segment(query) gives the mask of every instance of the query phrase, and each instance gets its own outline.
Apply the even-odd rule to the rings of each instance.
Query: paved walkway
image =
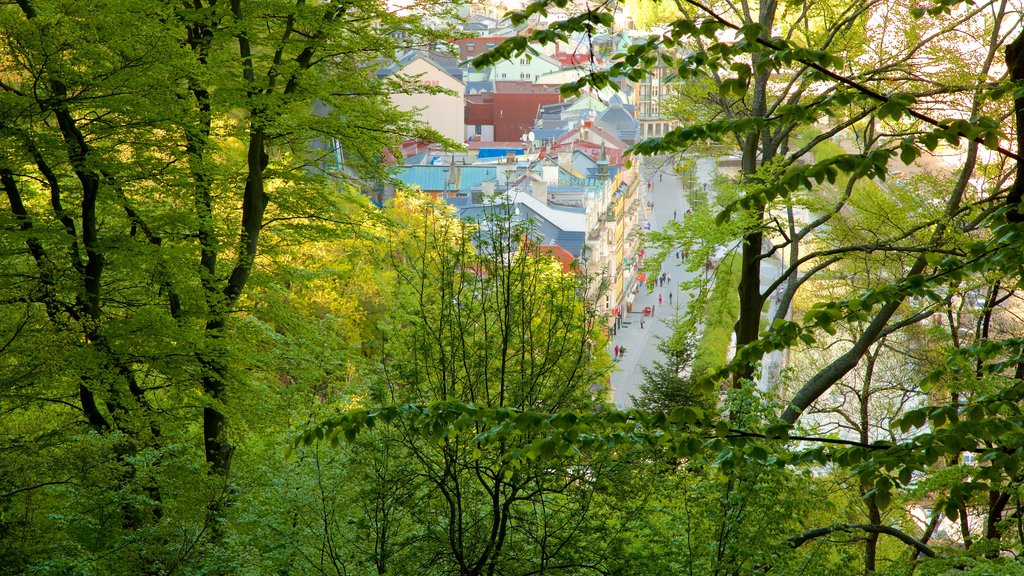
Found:
[[[612,374],[611,381],[613,399],[618,408],[632,408],[631,396],[639,395],[639,384],[643,379],[641,368],[650,366],[653,361],[662,359],[663,355],[656,348],[659,340],[672,334],[667,322],[674,315],[683,313],[690,297],[678,289],[680,281],[691,280],[694,275],[686,270],[683,263],[669,255],[665,260],[661,271],[645,270],[654,277],[663,271],[671,275],[671,282],[649,291],[642,285],[634,300],[631,313],[624,313],[622,327],[609,343],[610,353],[617,346],[626,348],[626,352],[617,362],[617,370]],[[646,211],[652,230],[661,230],[673,217],[682,218],[689,207],[686,198],[686,186],[674,173],[672,164],[667,159],[643,158],[641,168],[642,181],[639,189],[645,194],[644,202],[653,201],[653,209]],[[711,185],[715,172],[715,161],[711,158],[698,160],[695,186]],[[654,316],[643,316],[642,311],[648,305],[654,309]],[[648,182],[652,185],[648,191]]]

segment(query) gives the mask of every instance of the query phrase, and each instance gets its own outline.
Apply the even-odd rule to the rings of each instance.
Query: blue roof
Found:
[[[582,248],[585,242],[585,233],[580,231],[560,231],[555,238],[555,244],[563,248],[575,257],[579,257],[582,251]]]
[[[480,148],[478,152],[478,158],[482,159],[489,158],[505,157],[509,151],[514,152],[515,155],[521,155],[525,153],[525,149],[520,147],[521,148]]]
[[[450,56],[422,50],[413,49],[405,52],[399,55],[396,61],[392,61],[376,72],[377,77],[384,78],[391,76],[420,57],[456,80],[463,81],[463,73],[455,59]]]
[[[468,94],[473,94],[485,92],[489,93],[494,91],[494,83],[490,80],[474,80],[466,82],[465,91]]]
[[[550,129],[540,128],[533,128],[535,139],[540,140],[555,140],[560,137],[565,133],[565,130],[561,128]]]
[[[525,220],[531,223],[535,234],[540,237],[539,241],[544,244],[555,244],[566,250],[575,257],[579,257],[585,242],[585,233],[581,231],[567,231],[563,230],[532,210],[525,204],[518,205]]]
[[[444,190],[449,179],[449,174],[447,170],[442,171],[442,166],[399,166],[396,171],[396,178],[409,187],[414,187],[426,191],[431,191]]]
[[[468,191],[480,186],[482,182],[497,179],[497,166],[456,166],[460,173],[459,178],[459,190],[464,191]]]
[[[449,164],[437,164],[435,165],[405,166],[397,166],[395,177],[409,187],[415,187],[425,191],[437,191],[448,190],[452,192],[462,192],[467,193],[487,180],[496,180],[497,174],[497,166],[476,166],[454,165],[455,176],[453,180],[452,173],[453,167]]]
[[[540,243],[557,245],[563,248],[575,257],[579,257],[585,242],[585,233],[581,231],[565,231],[536,212],[527,203],[515,202],[516,221],[529,222],[531,226],[531,231]],[[491,215],[500,214],[506,214],[511,207],[505,203],[484,205],[477,204],[471,198],[463,197],[446,197],[445,201],[456,208],[460,219],[469,220],[484,221]],[[583,209],[569,209],[559,208],[560,211],[583,213]]]

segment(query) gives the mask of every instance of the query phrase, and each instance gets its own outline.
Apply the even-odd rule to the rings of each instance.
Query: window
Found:
[[[467,52],[471,52],[475,50],[475,44],[472,43],[468,43],[465,45]]]
[[[495,47],[495,43],[486,43],[486,48],[488,49],[492,49]]]
[[[502,75],[501,75],[504,80],[507,76],[507,74],[506,73],[502,73]]]

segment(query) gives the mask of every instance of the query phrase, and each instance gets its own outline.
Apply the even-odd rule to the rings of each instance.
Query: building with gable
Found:
[[[676,71],[658,59],[643,77],[633,85],[633,102],[636,108],[636,118],[639,123],[639,129],[638,138],[642,140],[662,136],[679,124],[669,116],[666,107],[666,100],[677,94],[679,85],[673,78]]]
[[[549,104],[561,102],[562,98],[557,86],[541,86],[526,82],[495,82],[495,91],[491,93],[467,95],[465,99],[465,112],[466,142],[479,141],[487,142],[496,141],[514,142],[521,141],[523,135],[528,133],[533,129],[536,117],[542,107]]]
[[[491,77],[495,82],[504,81],[527,82],[533,83],[540,77],[561,70],[562,66],[558,61],[544,54],[522,54],[511,59],[497,62],[491,69]]]
[[[479,36],[456,39],[453,42],[458,49],[460,62],[464,62],[472,59],[493,49],[504,41],[510,36]]]
[[[387,78],[399,76],[425,86],[434,86],[452,91],[455,94],[434,93],[393,94],[392,101],[397,108],[404,111],[418,111],[419,116],[442,135],[456,142],[462,142],[465,136],[463,101],[465,90],[462,72],[455,59],[444,55],[418,50],[404,52],[396,61],[377,71],[378,78]]]
[[[612,130],[598,121],[586,120],[580,124],[573,127],[568,130],[546,147],[547,151],[555,153],[570,151],[580,151],[596,160],[602,153],[613,166],[622,166],[628,145],[614,134]]]
[[[596,120],[598,124],[605,127],[620,140],[626,144],[631,145],[637,142],[639,134],[639,123],[635,117],[635,107],[625,104],[616,96],[609,102],[609,106],[597,116]]]

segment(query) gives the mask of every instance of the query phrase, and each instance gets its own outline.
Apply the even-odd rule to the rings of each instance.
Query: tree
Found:
[[[715,397],[701,390],[697,380],[704,375],[697,371],[694,361],[696,352],[698,348],[694,338],[685,332],[677,329],[671,336],[660,341],[657,346],[658,351],[665,356],[665,361],[654,360],[650,366],[641,367],[644,380],[639,385],[640,396],[631,396],[631,400],[635,408],[646,411],[658,411],[669,412],[674,408],[680,406],[695,406],[710,413],[715,407]]]
[[[677,70],[680,80],[719,87],[706,98],[718,103],[719,114],[634,147],[637,153],[668,153],[707,139],[734,144],[741,154],[740,197],[718,216],[723,222],[739,214],[750,224],[742,233],[742,276],[739,286],[740,313],[736,328],[738,352],[728,371],[735,386],[746,387],[765,353],[824,341],[831,346],[844,345],[831,337],[842,324],[858,326],[857,337],[785,398],[780,424],[768,420],[758,432],[721,425],[704,447],[732,455],[747,437],[785,438],[804,412],[893,335],[935,314],[971,275],[1017,280],[1021,178],[1006,186],[1024,148],[1018,135],[1001,133],[1002,119],[1024,108],[1013,83],[1024,77],[1019,40],[1007,45],[1008,5],[1005,1],[977,4],[952,1],[925,7],[863,3],[820,2],[802,5],[678,2],[681,17],[665,23],[664,31],[628,48],[610,66],[564,88],[567,92],[640,79],[659,62]],[[1019,421],[1010,405],[1017,401],[1019,345],[1014,339],[987,339],[984,343],[950,354],[930,378],[941,379],[970,365],[989,379],[985,393],[910,411],[888,426],[919,433],[901,442],[822,438],[794,461],[839,465],[858,478],[875,502],[887,501],[896,486],[911,487],[916,474],[937,470],[945,454],[983,453],[986,465],[964,478],[951,474],[939,502],[947,518],[958,518],[971,495],[989,493],[998,504],[1002,490],[1017,487],[1016,440],[1002,435],[984,419],[991,415],[1003,427]],[[941,206],[912,214],[910,227],[872,229],[873,242],[830,245],[821,242],[854,208],[850,198],[886,177],[891,164],[904,168],[943,143],[961,147],[963,163],[953,182],[941,184]],[[786,316],[801,286],[863,251],[901,263],[893,274],[836,302],[821,302],[809,307],[801,322]],[[680,411],[678,421],[631,413],[632,426],[656,427],[670,451],[697,452],[691,431],[669,432],[691,417]],[[612,19],[598,10],[587,9],[533,36],[543,42],[574,32],[595,34]],[[842,529],[894,536],[926,557],[940,556],[921,541],[893,526],[846,524]],[[767,288],[761,287],[761,267],[768,255],[786,252],[784,274]],[[839,151],[806,164],[796,162],[839,134],[847,135]],[[765,300],[781,288],[779,313],[762,333]],[[510,41],[490,59],[528,51],[526,41]],[[992,64],[1005,46],[1010,78],[1000,78]],[[791,542],[796,546],[836,531],[811,529]],[[546,9],[541,1],[512,16],[518,22]],[[993,153],[990,166],[978,162],[981,146]],[[902,31],[901,42],[890,42],[886,29]],[[975,190],[975,174],[985,175],[987,187]],[[1016,152],[1002,143],[1017,137]],[[962,37],[978,38],[976,45],[956,41]],[[798,215],[803,206],[818,208],[805,216]],[[827,117],[824,129],[812,124]]]
[[[379,82],[366,72],[377,58],[392,58],[400,46],[386,32],[404,26],[418,42],[445,33],[422,26],[419,17],[395,17],[381,3],[191,2],[176,6],[145,0],[121,2],[52,2],[24,0],[0,7],[3,71],[0,80],[0,182],[7,200],[0,225],[5,265],[0,282],[3,376],[16,385],[0,390],[5,444],[16,458],[0,489],[5,505],[23,520],[20,535],[48,534],[29,548],[4,550],[14,571],[69,556],[84,572],[173,571],[203,555],[204,544],[222,541],[226,507],[234,497],[232,465],[261,394],[275,394],[276,377],[265,372],[259,349],[268,345],[269,334],[245,319],[256,269],[273,266],[276,255],[264,249],[268,237],[279,243],[318,226],[337,229],[359,205],[340,199],[340,172],[323,173],[321,157],[343,147],[349,170],[380,173],[380,155],[406,135],[432,136],[418,121],[387,106],[389,91],[424,89]]]
[[[500,198],[476,221],[461,222],[442,205],[426,199],[402,195],[395,200],[395,233],[388,245],[395,275],[389,298],[391,311],[379,326],[379,347],[372,358],[380,364],[373,396],[377,403],[436,402],[546,411],[591,410],[602,407],[608,359],[597,360],[601,339],[593,314],[583,301],[587,280],[578,273],[564,273],[560,264],[537,249],[529,223],[517,222],[512,204]],[[599,495],[610,491],[596,487],[615,465],[596,461],[583,466],[533,464],[529,452],[478,449],[464,432],[439,429],[427,440],[414,428],[399,426],[386,436],[407,450],[406,463],[426,485],[418,529],[431,553],[415,571],[438,569],[462,574],[529,573],[551,569],[582,568],[602,561],[602,554],[583,547],[587,531],[593,530],[590,509]],[[510,443],[530,442],[528,432]]]

